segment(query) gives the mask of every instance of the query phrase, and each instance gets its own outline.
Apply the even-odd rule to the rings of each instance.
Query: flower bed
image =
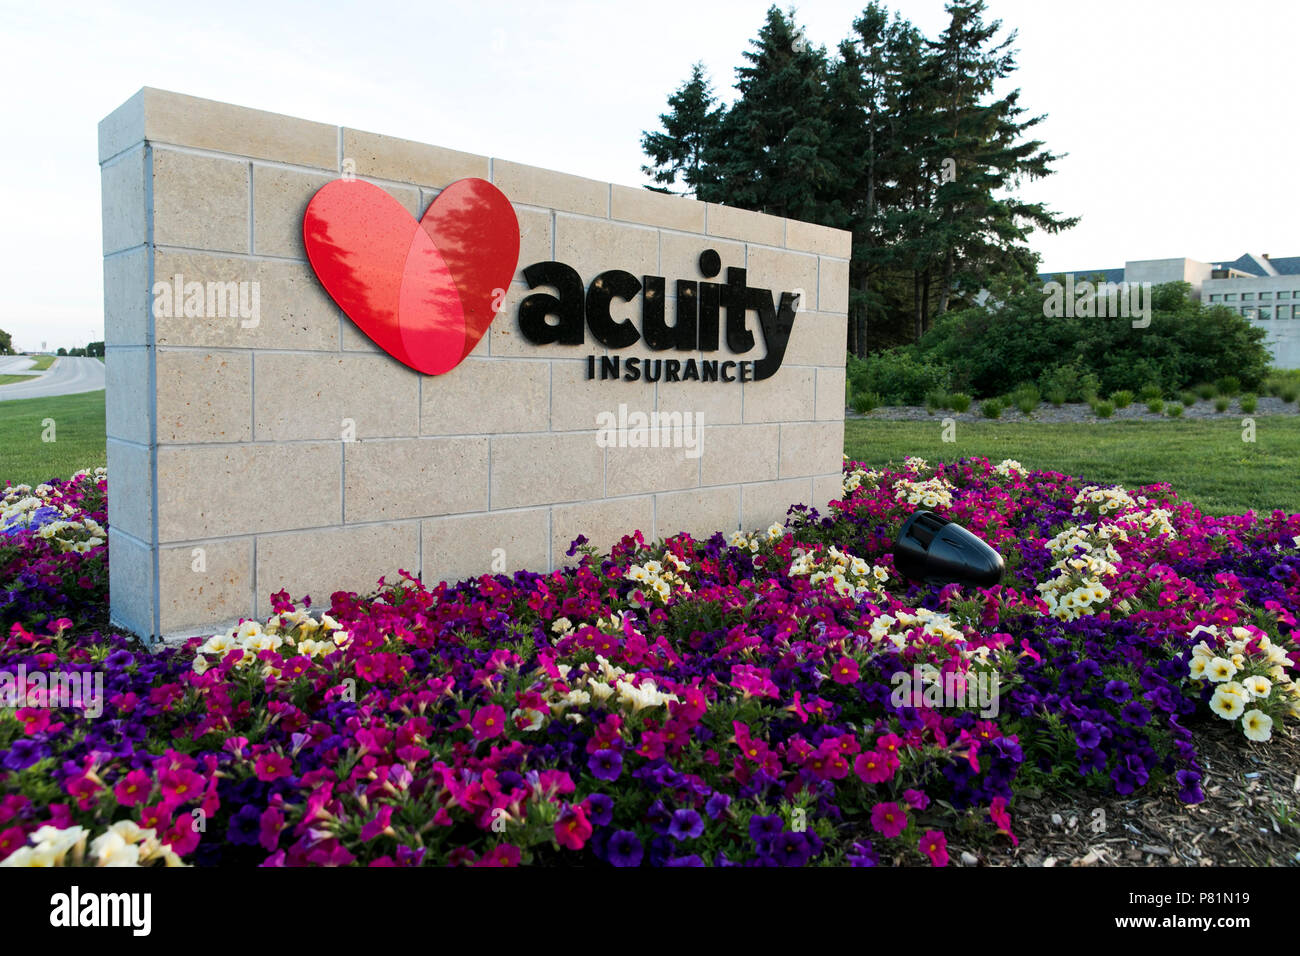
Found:
[[[569,569],[425,586],[403,574],[369,597],[337,592],[323,615],[275,594],[273,618],[153,654],[103,627],[106,581],[102,474],[7,495],[0,541],[0,608],[12,626],[0,645],[0,672],[102,677],[101,712],[30,694],[0,716],[0,865],[489,865],[944,865],[949,842],[1015,842],[1011,810],[1021,786],[1096,787],[1126,794],[1145,788],[1192,803],[1202,799],[1195,731],[1235,726],[1242,746],[1263,746],[1298,715],[1294,614],[1300,603],[1300,515],[1206,517],[1162,486],[1125,491],[979,459],[935,467],[910,458],[898,472],[845,465],[845,496],[824,515],[796,506],[785,523],[757,533],[646,543],[635,533],[602,556],[576,542]],[[978,590],[909,584],[894,573],[889,549],[902,520],[927,506],[975,531],[1004,554],[1009,570],[1000,587]]]

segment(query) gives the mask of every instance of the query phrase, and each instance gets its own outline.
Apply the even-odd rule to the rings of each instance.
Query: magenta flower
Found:
[[[118,803],[124,806],[136,806],[148,799],[152,790],[153,782],[150,776],[142,770],[133,770],[124,776],[114,787],[114,796]]]
[[[882,783],[892,779],[895,774],[895,770],[883,756],[875,751],[865,751],[856,757],[854,763],[854,770],[863,781],[870,784]]]
[[[491,705],[478,709],[471,722],[471,729],[475,737],[480,741],[494,738],[499,736],[505,732],[507,724],[507,717],[504,709],[498,705]]]
[[[581,806],[575,805],[569,805],[562,813],[559,820],[554,824],[554,832],[556,840],[562,847],[573,850],[581,850],[593,832],[593,828]]]
[[[877,803],[873,808],[871,814],[871,823],[874,829],[884,836],[892,838],[900,835],[907,827],[907,819],[905,811],[895,801],[885,803]]]
[[[265,752],[256,759],[254,766],[256,778],[264,782],[271,782],[291,774],[292,765],[289,759],[284,755],[272,752]]]
[[[919,850],[930,858],[932,865],[939,867],[948,866],[949,858],[946,848],[946,839],[942,831],[930,830],[923,835],[919,843]]]
[[[859,668],[857,662],[849,657],[843,656],[831,667],[831,677],[834,682],[842,685],[856,683],[859,679]]]

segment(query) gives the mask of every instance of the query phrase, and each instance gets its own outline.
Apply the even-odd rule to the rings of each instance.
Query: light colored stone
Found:
[[[253,163],[253,234],[254,252],[260,255],[287,257],[305,261],[307,257],[303,241],[303,216],[308,204],[317,191],[336,177],[332,174],[312,172]]]
[[[256,287],[259,311],[255,318],[166,316],[156,314],[154,320],[157,343],[162,346],[195,346],[213,348],[237,348],[339,351],[340,311],[319,283],[309,265],[285,260],[255,260],[198,253],[159,251],[155,258],[155,281],[175,285],[174,275],[181,275],[183,282],[256,283],[245,288],[251,294]]]
[[[660,233],[660,274],[666,278],[666,295],[672,300],[676,299],[676,284],[677,280],[725,282],[727,267],[745,267],[746,253],[744,244],[700,236],[666,233]],[[698,267],[699,256],[706,249],[717,250],[721,261],[721,271],[713,279],[705,280]],[[670,323],[674,321],[675,301],[671,301],[666,319]]]
[[[418,575],[420,526],[417,522],[322,529],[288,534],[259,535],[256,542],[256,592],[259,617],[270,616],[269,596],[284,588],[295,601],[310,595],[313,608],[329,609],[333,592],[344,591],[366,594],[375,591],[382,576],[391,584],[400,581],[399,570]]]
[[[411,518],[488,510],[489,439],[482,437],[466,438],[420,438],[345,442],[345,519],[347,523]]]
[[[520,250],[515,273],[512,282],[524,283],[523,271],[526,267],[535,263],[553,260],[553,248],[554,214],[548,210],[540,210],[519,206],[515,210],[520,229]],[[498,319],[513,318],[513,312],[509,316],[501,315]]]
[[[134,95],[101,121],[98,126],[98,136],[99,160],[101,164],[127,149],[144,142],[145,136],[144,107],[144,91],[140,90]]]
[[[554,288],[540,285],[537,289],[529,289],[525,283],[514,282],[506,291],[501,308],[484,338],[487,342],[488,354],[494,357],[538,359],[550,359],[583,358],[590,353],[601,354],[607,351],[592,339],[584,324],[585,343],[580,346],[571,346],[554,343],[543,346],[535,345],[523,335],[519,328],[518,313],[520,303],[529,296],[535,294],[545,294],[554,295]]]
[[[492,438],[491,506],[494,510],[526,507],[558,502],[585,501],[602,498],[604,481],[604,450],[597,445],[594,432],[587,433],[527,435]]]
[[[761,381],[747,383],[741,386],[744,392],[744,419],[746,423],[759,422],[810,421],[814,418],[815,404],[815,370],[807,368],[783,366],[772,377]]]
[[[659,275],[659,233],[653,229],[606,221],[596,221],[557,212],[555,226],[555,258],[575,269],[587,286],[599,273],[616,269],[629,272],[639,280],[643,275]],[[640,295],[629,304],[617,300],[611,304],[611,314],[616,322],[630,315],[639,328],[641,300]]]
[[[847,335],[847,317],[843,314],[832,314],[800,310],[797,314],[781,368],[792,366],[826,366],[842,368],[845,362]]]
[[[107,437],[143,445],[150,444],[152,435],[151,420],[153,397],[149,387],[151,352],[143,347],[126,348],[109,346],[105,351],[105,431]]]
[[[424,435],[486,434],[547,431],[549,422],[551,368],[548,362],[470,357],[447,374],[423,378],[420,411],[420,430]]]
[[[552,384],[550,404],[550,428],[554,431],[594,431],[598,426],[598,416],[605,414],[619,415],[619,404],[626,404],[628,412],[639,411],[647,413],[655,409],[655,386],[642,380],[635,382],[600,380],[600,358],[596,359],[596,379],[587,379],[587,361],[552,362]],[[618,352],[632,354],[636,349],[626,349]],[[545,348],[559,350],[565,347],[556,345]],[[624,371],[624,364],[620,361],[620,376]]]
[[[786,221],[785,245],[789,248],[845,259],[851,257],[852,235],[851,231],[837,229],[791,219]]]
[[[105,255],[142,245],[147,239],[147,222],[146,185],[148,173],[145,162],[146,150],[142,147],[117,158],[101,168],[102,220],[102,242]]]
[[[142,542],[150,542],[153,537],[153,490],[151,452],[148,446],[127,443],[110,438],[106,442],[106,456],[109,472],[108,519],[110,527],[115,527]]]
[[[344,161],[351,159],[355,164],[355,173],[359,176],[411,183],[441,189],[462,178],[489,178],[489,161],[486,157],[384,135],[345,128],[342,132]]]
[[[819,421],[843,421],[846,405],[846,374],[844,368],[818,368],[817,373],[817,386],[815,416]]]
[[[160,610],[160,630],[164,635],[208,626],[214,634],[220,624],[229,624],[254,615],[253,538],[238,538],[159,549]]]
[[[164,143],[330,170],[338,170],[338,128],[278,114],[146,87],[142,91],[146,139],[153,143]]]
[[[686,491],[656,494],[656,518],[655,539],[661,539],[686,531],[699,541],[705,541],[715,532],[721,531],[728,536],[738,528],[740,513],[740,487],[732,486],[694,489]]]
[[[711,235],[780,247],[784,244],[784,219],[734,207],[710,203],[707,206],[707,232]]]
[[[123,346],[147,346],[153,344],[153,339],[150,314],[153,300],[149,280],[150,252],[146,247],[140,246],[133,249],[105,257],[103,264],[104,296],[104,322],[106,347]]]
[[[771,480],[777,478],[779,461],[779,426],[775,424],[761,425],[752,424],[743,426],[714,426],[705,428],[701,471],[702,485],[707,486]]]
[[[249,192],[250,170],[247,161],[199,155],[154,147],[153,152],[153,234],[156,245],[225,252],[248,253],[249,249]]]
[[[433,518],[422,521],[422,578],[429,588],[444,580],[453,582],[490,573],[512,573],[518,570],[534,571],[547,566],[549,555],[550,516],[547,507],[523,510]]]
[[[342,523],[341,480],[342,456],[339,442],[299,443],[289,447],[265,445],[160,446],[158,450],[158,505],[159,541],[164,543],[336,525]]]
[[[843,451],[843,421],[834,422],[781,424],[780,478],[789,478],[830,473],[841,466]]]
[[[748,284],[755,288],[768,288],[773,294],[772,301],[779,307],[782,292],[798,292],[800,306],[806,308],[816,299],[818,284],[818,260],[816,256],[758,246],[749,246],[747,250]],[[757,339],[761,342],[761,334],[757,317],[750,313],[749,324]],[[725,268],[721,276],[725,277]]]
[[[159,443],[210,443],[248,441],[252,434],[252,355],[247,352],[214,352],[160,349],[157,354],[157,439]]]
[[[607,447],[605,451],[606,459],[606,496],[616,496],[649,493],[694,487],[699,484],[700,458],[684,447]],[[681,429],[675,439],[669,428],[669,436],[660,435],[661,445],[664,439],[704,443],[693,424],[690,429]]]
[[[819,312],[832,313],[846,313],[848,308],[849,292],[849,263],[845,260],[840,260],[822,257],[820,263],[819,291],[817,308]]]
[[[108,545],[113,559],[108,563],[109,581],[110,622],[115,626],[147,638],[155,635],[154,602],[154,560],[151,548],[110,524],[108,531]]]
[[[611,186],[611,219],[670,229],[701,233],[705,230],[705,204],[697,201],[650,191],[646,189],[616,185]]]
[[[267,352],[257,354],[254,363],[254,408],[256,441],[369,439],[418,435],[420,374],[384,354],[298,354]]]
[[[753,530],[766,528],[775,523],[783,523],[791,506],[798,504],[806,504],[811,500],[812,490],[811,478],[798,479],[743,485],[742,490],[742,529]]]
[[[842,470],[838,470],[835,474],[813,477],[813,497],[811,505],[816,508],[824,515],[832,513],[828,510],[829,502],[843,499]]]
[[[609,184],[554,171],[493,158],[491,180],[512,202],[582,214],[606,219],[609,209]]]
[[[691,381],[663,384],[657,391],[657,410],[663,412],[684,412],[689,410],[697,417],[701,416],[705,425],[737,424],[741,421],[742,401],[742,391],[733,383]],[[654,354],[677,357],[680,353],[670,351]],[[690,353],[687,357],[699,357],[701,353]]]
[[[551,562],[555,568],[578,564],[578,557],[569,557],[565,554],[578,535],[586,535],[589,545],[601,552],[606,552],[623,537],[640,530],[648,544],[653,538],[654,512],[654,497],[648,495],[628,498],[620,498],[574,504],[556,505],[552,511]]]

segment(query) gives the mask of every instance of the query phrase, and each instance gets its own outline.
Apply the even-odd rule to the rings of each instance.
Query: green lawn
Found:
[[[6,385],[26,381],[37,376],[24,374],[0,374],[0,385]]]
[[[0,488],[7,482],[34,484],[56,477],[67,477],[77,470],[106,465],[105,430],[105,392],[101,390],[77,395],[0,401]],[[53,442],[42,441],[47,430],[46,419],[53,419]]]
[[[914,454],[933,462],[972,456],[987,457],[995,463],[1005,458],[1017,459],[1028,468],[1055,470],[1095,480],[1132,486],[1167,480],[1179,494],[1209,513],[1222,514],[1281,508],[1289,513],[1300,511],[1300,416],[1257,417],[1255,443],[1243,442],[1240,419],[1127,422],[1096,424],[1034,424],[995,422],[957,422],[954,443],[942,442],[941,415],[930,421],[906,422],[853,419],[846,422],[845,451],[850,457],[876,466]]]
[[[58,356],[48,355],[33,356],[34,363],[33,370],[37,371],[41,371],[49,369]]]

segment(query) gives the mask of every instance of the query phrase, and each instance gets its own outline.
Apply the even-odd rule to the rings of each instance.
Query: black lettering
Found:
[[[746,328],[746,319],[749,306],[745,269],[731,267],[727,268],[727,282],[722,291],[722,301],[726,311],[726,339],[728,348],[735,353],[745,353],[752,349],[755,343],[753,334]]]
[[[764,358],[754,363],[754,380],[758,381],[771,377],[781,365],[796,316],[796,296],[789,292],[782,293],[779,310],[775,308],[774,297],[769,289],[750,289],[749,294],[750,307],[758,313],[766,350]]]
[[[698,335],[697,308],[698,298],[696,281],[678,280],[676,284],[677,297],[676,302],[676,349],[684,351],[696,351]]]
[[[649,382],[656,382],[660,380],[663,368],[663,360],[657,359],[645,359],[643,366],[645,370],[645,380]]]
[[[675,382],[679,381],[678,376],[681,364],[679,360],[673,359],[665,360],[664,373],[664,382]]]
[[[715,283],[703,282],[699,284],[700,296],[698,326],[698,350],[703,351],[714,351],[718,349],[719,341],[719,307],[721,286]]]
[[[601,381],[610,379],[617,380],[619,377],[619,364],[620,360],[618,356],[601,356]]]
[[[751,361],[741,361],[738,363],[739,371],[739,379],[742,384],[751,380],[752,367],[754,363]]]
[[[702,373],[702,382],[717,382],[719,378],[718,360],[701,360]]]
[[[699,381],[700,375],[697,360],[693,358],[688,358],[684,364],[682,374],[682,381]]]
[[[721,364],[721,380],[724,382],[732,382],[736,380],[734,373],[729,376],[728,371],[729,368],[734,369],[737,363],[733,361],[726,361]]]
[[[531,294],[520,303],[518,317],[520,331],[532,344],[543,345],[555,343],[580,346],[584,340],[584,292],[581,279],[577,272],[565,264],[551,261],[532,264],[524,269],[523,273],[530,289],[540,286],[551,286],[557,290],[559,297],[544,293]],[[555,323],[549,322],[547,317],[553,315],[559,320]]]
[[[624,364],[625,368],[624,381],[637,381],[641,378],[640,359],[636,357],[629,357]]]
[[[640,336],[631,320],[627,318],[618,323],[612,319],[610,311],[611,299],[616,298],[631,301],[641,289],[641,283],[630,273],[620,270],[612,270],[601,273],[594,279],[586,294],[586,315],[587,323],[597,341],[609,348],[624,348],[637,342]]]

